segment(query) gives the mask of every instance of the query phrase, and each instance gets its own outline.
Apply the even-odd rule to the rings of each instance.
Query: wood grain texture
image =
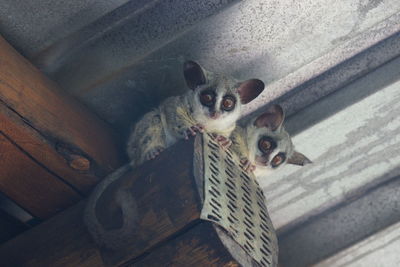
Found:
[[[214,227],[211,222],[204,221],[191,228],[191,229],[162,246],[156,249],[144,257],[123,265],[125,267],[145,267],[168,266],[185,267],[189,266],[198,267],[204,266],[217,267],[237,267],[241,265],[233,259],[219,239]]]
[[[1,118],[0,130],[15,142],[18,146],[55,173],[80,191],[85,192],[105,175],[122,164],[121,155],[118,150],[114,135],[107,125],[82,105],[71,97],[67,95],[54,83],[47,78],[37,69],[11,47],[4,39],[0,37],[0,107]]]
[[[53,267],[62,266],[76,267],[81,266],[192,266],[256,266],[249,256],[224,232],[209,222],[199,220],[201,208],[201,203],[194,175],[194,167],[199,168],[199,166],[193,166],[193,156],[201,151],[201,142],[196,142],[190,141],[182,141],[169,148],[154,160],[147,162],[138,168],[124,172],[120,179],[111,183],[98,200],[98,210],[97,215],[102,222],[108,226],[117,227],[121,219],[117,212],[119,208],[115,205],[113,192],[120,192],[116,189],[122,187],[133,195],[138,206],[137,213],[137,226],[135,232],[131,237],[132,243],[118,250],[113,250],[98,246],[91,237],[83,222],[84,201],[0,246],[0,258],[4,266],[19,266],[24,267],[49,266]]]
[[[8,108],[0,101],[0,132],[5,136],[6,136],[27,155],[53,173],[71,185],[80,192],[88,192],[98,181],[100,179],[93,174],[86,172],[79,172],[70,167],[66,158],[57,151],[52,143],[50,142],[36,130],[25,123],[23,118],[19,117],[15,112]],[[11,189],[3,188],[3,192],[7,194],[8,190],[14,190],[12,187]],[[31,171],[31,177],[35,177],[35,171]],[[9,165],[9,168],[13,168],[18,166]],[[18,199],[13,200],[22,205]],[[34,183],[35,179],[31,179],[30,183]],[[1,171],[0,173],[0,178],[3,176]]]
[[[48,267],[64,266],[77,267],[99,267],[104,266],[98,250],[90,238],[82,221],[82,212],[85,202],[80,203],[70,208],[37,226],[31,229],[0,246],[0,258],[1,265],[9,267],[13,266]]]
[[[192,173],[193,141],[179,143],[164,152],[159,157],[128,173],[126,177],[118,182],[130,189],[137,200],[139,208],[138,230],[134,240],[134,244],[120,251],[110,251],[98,247],[91,238],[83,222],[83,208],[86,203],[82,202],[0,246],[0,257],[2,266],[69,266],[73,267],[82,266],[103,266],[105,260],[107,266],[116,266],[137,257],[187,226],[191,222],[197,220],[200,215],[199,201]]]
[[[78,201],[81,197],[76,191],[39,165],[19,149],[8,139],[4,135],[0,133],[0,190],[5,193],[10,199],[17,199],[20,205],[37,217],[45,219]]]
[[[108,217],[112,214],[116,214],[116,210],[113,199],[117,197],[114,192],[118,192],[118,188],[122,188],[131,193],[137,204],[137,229],[132,235],[132,245],[127,245],[123,249],[113,250],[102,249],[101,251],[105,262],[112,266],[123,263],[133,258],[137,257],[157,244],[174,235],[186,227],[200,218],[201,206],[196,185],[194,181],[193,172],[193,140],[188,141],[182,141],[167,150],[154,160],[146,162],[139,169],[129,172],[123,177],[112,184],[107,188],[107,192],[99,198],[97,206],[99,219]],[[110,223],[110,225],[118,225],[118,223]],[[113,217],[118,221],[118,216]]]

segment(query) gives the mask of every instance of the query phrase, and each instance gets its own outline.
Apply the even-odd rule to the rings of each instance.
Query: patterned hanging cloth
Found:
[[[204,201],[200,219],[211,221],[217,224],[227,231],[238,244],[257,262],[262,266],[276,266],[277,262],[278,248],[276,234],[268,213],[263,192],[253,175],[244,171],[238,167],[239,162],[238,157],[229,150],[225,151],[221,149],[210,134],[203,134],[203,140],[204,176]]]

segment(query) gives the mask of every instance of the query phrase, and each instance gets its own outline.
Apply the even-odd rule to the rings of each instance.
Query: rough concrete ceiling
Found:
[[[400,55],[400,2],[396,0],[320,1],[268,1],[258,0],[236,1],[168,1],[91,0],[79,1],[22,1],[0,0],[0,33],[65,89],[78,98],[122,133],[142,114],[167,96],[183,92],[181,66],[184,59],[196,59],[208,69],[227,73],[243,79],[253,77],[262,78],[267,84],[267,89],[257,101],[247,107],[246,114],[258,110],[271,101],[276,101],[284,105],[290,116],[286,125],[297,147],[316,162],[312,166],[301,169],[289,167],[262,182],[270,205],[271,216],[276,227],[280,229],[282,246],[282,261],[288,266],[304,266],[321,261],[318,266],[331,266],[334,260],[338,265],[369,266],[371,259],[384,255],[377,247],[387,247],[389,258],[381,266],[395,266],[399,259],[392,253],[399,245],[393,224],[400,219],[392,214],[398,212],[398,180],[400,172],[398,115],[400,66],[399,59],[387,63]]]
[[[43,52],[50,46],[87,25],[93,22],[128,1],[129,0],[116,0],[112,1],[102,0],[74,0],[70,1],[60,0],[55,1],[51,0],[30,1],[24,0],[0,0],[1,34],[7,39],[27,57],[33,58]]]
[[[400,113],[400,59],[396,59],[317,102],[291,117],[287,122],[288,128],[305,125],[293,139],[297,149],[313,159],[314,164],[301,168],[289,166],[260,182],[264,188],[269,204],[272,220],[282,233],[281,240],[281,255],[285,266],[306,266],[322,259],[400,220],[400,123],[399,117]],[[384,264],[375,266],[396,266],[382,260]],[[399,247],[400,243],[391,245]],[[365,266],[372,266],[365,262]]]
[[[154,1],[118,1],[113,6],[105,4],[101,1],[93,2],[70,1],[68,5],[62,5],[63,1],[56,1],[57,12],[43,0],[43,11],[29,14],[25,21],[21,15],[25,10],[23,2],[11,2],[16,7],[13,13],[7,0],[3,3],[19,20],[9,19],[0,29],[12,37],[17,47],[27,47],[21,51],[27,55],[60,84],[63,88],[76,96],[93,109],[103,118],[120,130],[125,131],[129,123],[143,113],[143,99],[152,106],[168,95],[180,93],[183,83],[180,67],[183,60],[188,58],[197,60],[210,69],[234,75],[239,78],[259,77],[270,85],[255,105],[247,107],[249,112],[269,101],[277,98],[314,77],[318,76],[398,32],[400,3],[394,0],[370,1],[303,1],[293,5],[292,1],[271,1],[249,0],[230,5],[238,1],[192,1],[182,5],[181,1]],[[337,81],[347,80],[394,57],[398,48],[398,41],[381,50],[373,59],[365,60],[365,66],[356,66],[351,69],[351,74],[338,74],[333,78]],[[31,37],[47,36],[56,31],[54,38],[45,45],[37,43],[33,53],[29,47]],[[301,97],[311,102],[333,90],[324,86]],[[45,26],[29,30],[32,20],[40,22]],[[95,14],[85,12],[85,8],[103,11]],[[290,104],[291,109],[308,103],[304,99],[304,103]],[[78,14],[85,14],[86,19],[74,19]],[[76,26],[72,27],[61,21],[72,21]]]

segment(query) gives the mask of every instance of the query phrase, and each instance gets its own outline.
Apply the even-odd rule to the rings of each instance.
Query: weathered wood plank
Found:
[[[67,210],[0,246],[0,258],[3,265],[8,266],[101,266],[106,262],[107,266],[117,266],[142,254],[147,250],[184,228],[188,224],[198,219],[200,215],[200,207],[193,175],[193,141],[179,143],[166,151],[155,160],[147,162],[139,168],[128,173],[119,183],[123,183],[132,193],[138,204],[138,230],[134,238],[136,242],[132,245],[119,251],[112,251],[100,248],[93,242],[83,222],[83,202]],[[114,207],[104,205],[105,209]]]
[[[228,267],[240,266],[238,262],[234,260],[232,256],[224,246],[215,230],[215,229],[212,223],[203,221],[188,231],[161,246],[142,258],[124,265],[126,267],[140,267],[163,266],[188,266],[199,267],[203,266],[218,267],[224,266]]]
[[[0,210],[0,243],[3,243],[11,239],[17,235],[18,234],[28,229],[29,228],[27,224],[22,223],[18,220],[11,216],[7,213],[2,210]]]
[[[114,266],[136,257],[148,250],[152,247],[178,232],[199,219],[201,210],[200,200],[193,175],[193,140],[180,142],[163,153],[156,160],[147,162],[138,169],[129,172],[120,179],[110,184],[98,200],[95,207],[97,220],[104,222],[103,227],[114,228],[128,217],[128,212],[122,212],[122,216],[114,215],[111,219],[109,214],[121,214],[121,205],[115,200],[125,191],[132,195],[137,208],[135,216],[137,220],[133,227],[136,229],[126,238],[132,240],[131,244],[127,243],[121,248],[114,250],[103,248],[101,250],[103,258],[107,265]]]
[[[0,101],[0,132],[15,143],[22,150],[33,159],[52,172],[69,183],[81,192],[88,192],[99,179],[94,174],[75,170],[69,166],[72,162],[68,162],[54,147],[51,143],[47,140],[36,130],[25,123],[23,118],[19,117],[16,113],[8,108]],[[35,179],[27,179],[27,184],[35,184]],[[15,168],[16,166],[10,164],[9,168]],[[0,179],[1,179],[3,171],[0,169]],[[35,176],[35,172],[31,172],[31,177]],[[3,192],[7,193],[9,189],[5,188]],[[17,198],[15,201],[19,202]]]
[[[95,245],[92,241],[81,219],[83,207],[85,203],[81,202],[73,207],[66,210],[50,219],[7,242],[0,247],[0,259],[1,265],[7,267],[18,266],[45,267],[66,266],[75,267],[94,266],[99,267],[103,266],[99,252]]]
[[[107,125],[78,102],[66,94],[54,83],[47,78],[37,69],[11,47],[4,39],[0,37],[0,87],[1,119],[0,130],[17,144],[23,150],[33,158],[61,177],[80,191],[85,192],[106,174],[121,165],[121,155],[118,150],[114,135]]]
[[[78,201],[81,197],[76,191],[39,165],[17,147],[7,138],[0,132],[0,191],[5,192],[7,196],[13,199],[18,199],[18,203],[23,207],[30,211],[33,215],[43,219],[47,218]]]
[[[149,253],[131,261],[123,265],[125,267],[138,267],[163,266],[191,266],[195,267],[208,266],[213,266],[217,267],[222,266],[231,267],[235,266],[258,267],[260,266],[221,228],[210,222],[202,221],[185,232],[183,232],[174,238],[169,240],[153,250]]]
[[[95,189],[94,194],[101,192],[99,196],[79,204],[63,212],[12,240],[0,246],[0,258],[6,266],[74,266],[181,266],[258,266],[250,256],[222,230],[211,223],[200,220],[201,204],[198,186],[202,186],[201,177],[194,178],[196,171],[193,162],[194,155],[199,156],[202,150],[200,141],[195,143],[191,141],[181,141],[161,154],[157,159],[147,162],[135,170],[123,168],[119,179],[105,180]],[[105,230],[110,232],[121,229],[126,225],[134,231],[121,232],[127,234],[127,238],[118,249],[112,249],[103,242],[95,244],[83,221],[83,213],[88,211],[88,207],[94,211],[91,216],[95,216]],[[134,210],[124,209],[119,201],[122,193],[128,193],[133,197],[135,204]],[[120,240],[121,236],[110,235]],[[131,210],[136,217],[132,219]],[[123,200],[132,200],[123,196]],[[90,231],[93,235],[99,231]],[[128,223],[131,219],[135,224]],[[93,200],[95,205],[90,204]]]

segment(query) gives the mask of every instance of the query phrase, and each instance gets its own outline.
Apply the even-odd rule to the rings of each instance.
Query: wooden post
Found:
[[[202,166],[198,156],[202,150],[199,137],[194,144],[193,141],[182,141],[162,153],[157,159],[147,162],[135,170],[128,170],[118,179],[109,184],[97,201],[98,210],[95,215],[106,229],[114,230],[123,227],[124,215],[116,202],[122,189],[132,195],[136,204],[135,214],[137,215],[131,236],[126,237],[132,241],[116,250],[96,245],[86,229],[82,219],[85,201],[6,243],[0,247],[0,258],[3,266],[130,266],[256,266],[255,262],[222,230],[210,222],[199,220],[202,204],[201,193],[202,183],[201,176],[196,176],[202,171],[194,167],[193,158],[197,159],[196,166]]]
[[[82,105],[66,94],[10,46],[1,36],[0,39],[0,190],[6,195],[35,216],[43,219],[48,218],[80,199],[104,176],[122,164],[121,156],[114,141],[116,139],[109,127]]]

